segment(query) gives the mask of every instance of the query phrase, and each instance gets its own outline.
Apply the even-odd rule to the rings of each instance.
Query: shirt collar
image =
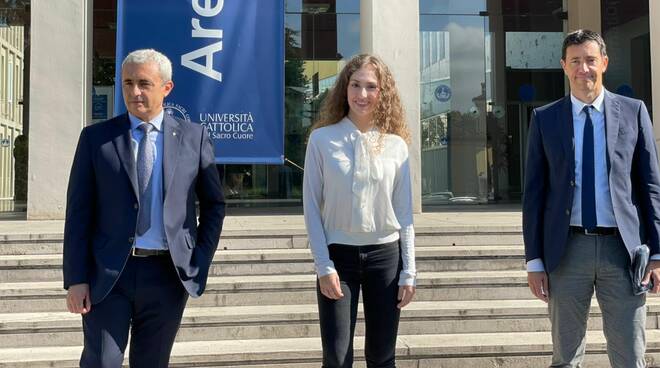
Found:
[[[345,128],[351,132],[357,133],[360,134],[365,134],[369,133],[378,132],[378,130],[374,125],[368,132],[362,133],[359,129],[348,117],[349,116],[345,116],[340,122]]]
[[[156,131],[161,131],[161,128],[164,116],[164,108],[159,114],[150,121],[147,123],[151,123],[154,127]],[[131,129],[133,130],[138,129],[138,126],[145,122],[143,121],[129,112],[128,114],[131,125]]]
[[[596,98],[590,105],[594,108],[600,113],[604,113],[604,102],[605,88],[602,88],[600,94]],[[575,116],[580,114],[585,106],[588,105],[578,99],[571,93],[570,98],[571,96],[572,108],[574,117]]]

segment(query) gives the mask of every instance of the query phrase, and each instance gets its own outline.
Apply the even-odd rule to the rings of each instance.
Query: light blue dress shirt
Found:
[[[617,227],[611,197],[607,167],[607,147],[604,108],[604,87],[600,94],[591,105],[590,114],[594,131],[594,167],[597,226],[602,227]],[[586,114],[583,110],[587,104],[577,99],[571,94],[574,136],[575,180],[575,188],[570,222],[570,226],[582,226],[582,212],[581,208],[582,192],[582,159],[584,127],[586,120]]]
[[[590,114],[594,131],[594,167],[597,225],[601,227],[617,227],[612,203],[607,166],[607,146],[605,125],[604,102],[605,89],[603,88],[600,94],[591,105]],[[586,120],[586,114],[583,110],[586,104],[571,94],[573,125],[573,137],[575,168],[575,183],[573,201],[570,223],[571,226],[582,226],[582,212],[581,208],[582,186],[582,154],[584,127]],[[543,262],[539,257],[527,262],[527,272],[540,272],[545,270]]]
[[[149,134],[149,138],[155,147],[154,151],[155,157],[152,173],[152,192],[151,215],[151,227],[141,236],[135,235],[135,247],[147,249],[168,249],[164,230],[163,215],[163,142],[164,136],[162,122],[163,124],[164,110],[153,119],[149,121],[154,127]],[[137,162],[138,145],[144,134],[142,130],[137,127],[144,122],[130,113],[128,113],[131,126],[131,130],[133,154],[133,158]]]

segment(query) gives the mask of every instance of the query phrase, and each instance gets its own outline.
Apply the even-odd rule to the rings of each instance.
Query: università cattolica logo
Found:
[[[191,122],[190,116],[187,111],[185,107],[177,103],[169,102],[164,103],[164,111],[169,115],[186,121]]]

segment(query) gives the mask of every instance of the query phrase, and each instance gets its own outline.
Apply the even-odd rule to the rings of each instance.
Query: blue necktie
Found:
[[[154,159],[154,148],[149,137],[149,133],[155,127],[149,123],[142,123],[139,127],[144,134],[138,145],[137,164],[138,187],[139,193],[139,207],[137,229],[137,235],[141,236],[150,228],[151,206],[152,193],[151,192],[152,174]]]
[[[594,151],[594,133],[593,124],[590,115],[590,109],[592,106],[586,105],[583,110],[586,116],[583,135],[582,168],[582,188],[581,192],[582,208],[582,226],[586,229],[590,231],[594,230],[597,226],[595,191],[595,174]]]

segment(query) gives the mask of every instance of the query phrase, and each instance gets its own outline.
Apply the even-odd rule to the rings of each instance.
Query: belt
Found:
[[[166,249],[151,249],[139,248],[133,247],[131,250],[131,255],[135,257],[143,257],[164,256],[169,256],[170,252]]]
[[[360,253],[369,252],[383,248],[388,247],[395,246],[399,246],[399,239],[395,240],[396,241],[386,243],[365,245],[354,245],[334,243],[330,244],[328,247],[332,247],[336,249],[353,250]]]
[[[595,236],[609,236],[618,234],[618,229],[614,227],[597,227],[590,231],[583,227],[575,226],[570,226],[571,232],[584,235]]]

